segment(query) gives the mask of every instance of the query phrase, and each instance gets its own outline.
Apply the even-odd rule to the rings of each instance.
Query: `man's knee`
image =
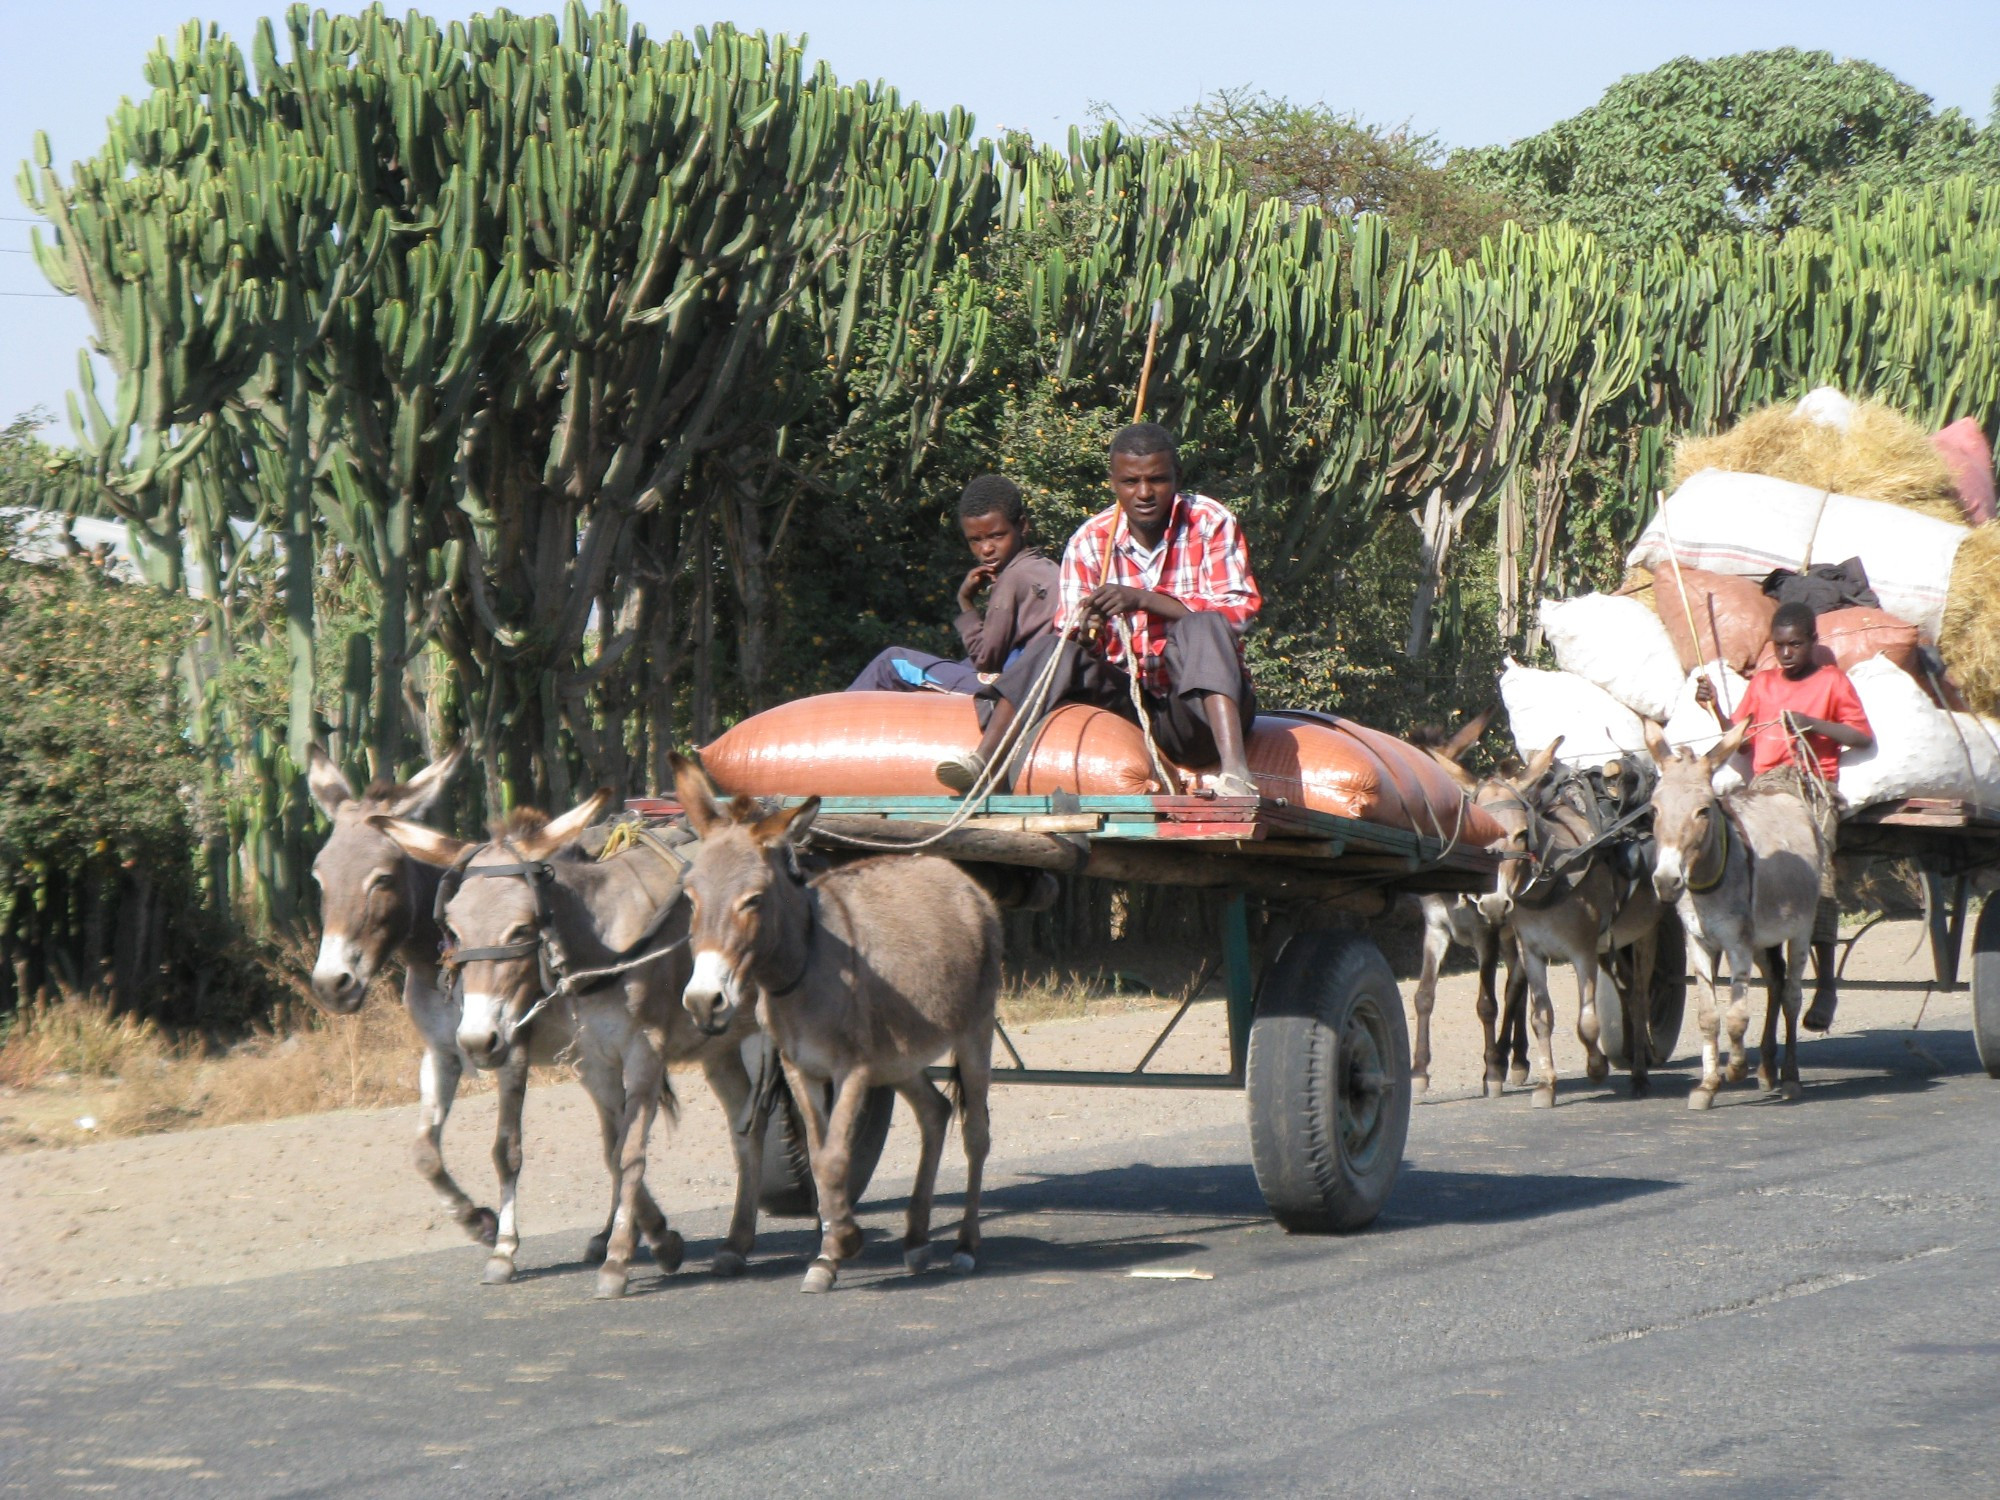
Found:
[[[892,647],[885,649],[873,658],[850,685],[847,691],[894,691],[903,686],[896,673],[894,663],[899,654],[898,648]]]

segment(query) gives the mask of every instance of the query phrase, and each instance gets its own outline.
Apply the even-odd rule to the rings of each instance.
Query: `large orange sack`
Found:
[[[826,695],[787,703],[745,720],[702,749],[703,763],[721,791],[754,795],[892,796],[945,794],[933,767],[947,753],[974,748],[980,734],[972,698],[960,695],[861,692]],[[1265,796],[1328,813],[1483,846],[1503,835],[1487,814],[1472,806],[1431,755],[1390,736],[1332,715],[1261,715],[1245,744],[1253,775]],[[1150,777],[1139,727],[1112,712],[1080,704],[1066,704],[1055,710],[1039,728],[1013,780],[1023,795],[1047,795],[1059,790],[1085,795],[1143,794],[1160,790]]]
[[[1651,581],[1619,590],[1647,602],[1665,625],[1684,672],[1718,659],[1741,673],[1752,670],[1768,639],[1776,602],[1764,594],[1758,580],[1690,568],[1678,570],[1670,562],[1649,576]]]

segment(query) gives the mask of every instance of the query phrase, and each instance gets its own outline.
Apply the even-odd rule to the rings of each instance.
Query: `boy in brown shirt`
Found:
[[[1001,475],[983,475],[968,483],[957,504],[961,530],[977,561],[958,588],[959,611],[955,624],[968,655],[956,661],[905,647],[890,647],[877,655],[847,690],[972,692],[993,679],[1017,652],[1051,627],[1058,601],[1058,566],[1027,543],[1030,524],[1020,492],[1013,482]],[[991,590],[983,613],[975,604],[981,590]]]

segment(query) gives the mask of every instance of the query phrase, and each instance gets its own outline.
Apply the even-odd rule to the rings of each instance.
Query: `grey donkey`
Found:
[[[977,1266],[982,1172],[990,1141],[988,1098],[1001,954],[998,909],[983,889],[948,860],[922,855],[861,859],[806,880],[797,866],[797,848],[818,812],[818,798],[767,814],[745,797],[719,808],[709,778],[691,761],[675,757],[675,786],[683,808],[702,842],[688,879],[694,968],[684,994],[686,1010],[705,1031],[724,1032],[752,1007],[779,1050],[795,1099],[818,1102],[828,1081],[834,1089],[831,1111],[803,1110],[823,1229],[821,1252],[807,1272],[801,1290],[824,1293],[833,1287],[840,1262],[859,1253],[863,1240],[847,1190],[849,1162],[865,1099],[873,1086],[893,1086],[908,1102],[921,1127],[921,1155],[909,1202],[904,1245],[906,1268],[914,1275],[928,1267],[931,1206],[951,1106],[923,1070],[949,1052],[959,1087],[968,1186],[951,1269],[964,1274]]]
[[[358,795],[328,753],[315,744],[308,752],[308,785],[333,828],[312,870],[321,892],[322,937],[311,979],[314,1001],[329,1015],[349,1015],[357,1012],[377,975],[392,964],[402,967],[404,1004],[425,1050],[419,1067],[420,1125],[413,1152],[416,1169],[471,1238],[491,1246],[495,1241],[499,1222],[493,1210],[475,1203],[444,1168],[441,1139],[461,1080],[471,1061],[458,1044],[459,1005],[442,985],[438,964],[440,933],[432,913],[439,872],[413,859],[367,820],[378,814],[420,822],[430,818],[465,756],[457,748],[403,783],[377,782]],[[520,1089],[509,1095],[503,1078],[502,1137],[508,1115],[519,1119]]]
[[[1796,1054],[1804,960],[1811,945],[1824,849],[1804,798],[1778,788],[1717,795],[1712,776],[1739,748],[1750,726],[1740,722],[1704,755],[1671,748],[1656,727],[1647,724],[1647,742],[1662,774],[1652,799],[1658,853],[1652,882],[1661,901],[1676,903],[1692,941],[1691,954],[1699,984],[1698,1022],[1703,1036],[1703,1075],[1687,1099],[1690,1109],[1708,1109],[1723,1082],[1741,1082],[1747,1074],[1744,1038],[1748,1023],[1747,979],[1754,963],[1762,963],[1770,986],[1758,1073],[1764,1088],[1796,1099],[1801,1091]],[[1719,962],[1726,956],[1730,970],[1730,1003],[1725,1017],[1719,1017],[1716,990]],[[1781,1075],[1776,1065],[1776,1024],[1782,1010],[1787,1036]],[[1730,1053],[1726,1076],[1720,1062],[1719,1029],[1726,1022]]]
[[[1564,799],[1549,796],[1547,783],[1561,738],[1534,756],[1521,776],[1483,788],[1478,801],[1507,831],[1506,853],[1493,892],[1479,898],[1480,913],[1490,925],[1504,925],[1517,938],[1532,997],[1532,1021],[1539,1071],[1531,1101],[1536,1108],[1553,1106],[1556,1096],[1556,1070],[1552,1047],[1553,1011],[1546,973],[1551,962],[1569,963],[1578,978],[1579,1004],[1577,1034],[1585,1049],[1587,1076],[1603,1083],[1611,1067],[1599,1044],[1599,1002],[1605,988],[1620,1007],[1631,1050],[1631,1083],[1635,1098],[1649,1093],[1650,1037],[1648,1007],[1661,907],[1653,885],[1643,879],[1632,885],[1615,873],[1601,850],[1566,859],[1591,844],[1594,834],[1589,818]],[[1637,955],[1629,984],[1621,990],[1607,960],[1613,950],[1627,947]]]
[[[664,1273],[679,1268],[684,1247],[643,1183],[649,1133],[660,1107],[673,1105],[665,1073],[669,1062],[699,1062],[731,1121],[739,1184],[729,1234],[711,1267],[720,1275],[741,1274],[754,1241],[764,1128],[740,1045],[756,1031],[753,1017],[715,1030],[698,1029],[679,1002],[689,974],[686,903],[681,900],[684,856],[644,837],[622,852],[595,862],[578,857],[574,845],[612,801],[602,790],[557,819],[519,810],[485,844],[462,841],[407,821],[378,817],[372,821],[417,860],[454,872],[444,915],[448,958],[463,992],[457,1042],[479,1066],[505,1070],[572,1058],[598,1111],[613,1199],[596,1286],[597,1297],[623,1296],[641,1231]],[[503,1195],[498,1238],[485,1275],[489,1284],[511,1280],[520,1237],[514,1208],[521,1157],[518,1114],[506,1154],[499,1156]]]

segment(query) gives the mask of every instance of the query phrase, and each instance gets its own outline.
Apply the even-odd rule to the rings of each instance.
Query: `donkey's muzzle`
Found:
[[[351,1015],[360,1008],[367,989],[358,976],[349,970],[325,971],[315,970],[310,981],[315,1002],[325,1012],[335,1015]]]

